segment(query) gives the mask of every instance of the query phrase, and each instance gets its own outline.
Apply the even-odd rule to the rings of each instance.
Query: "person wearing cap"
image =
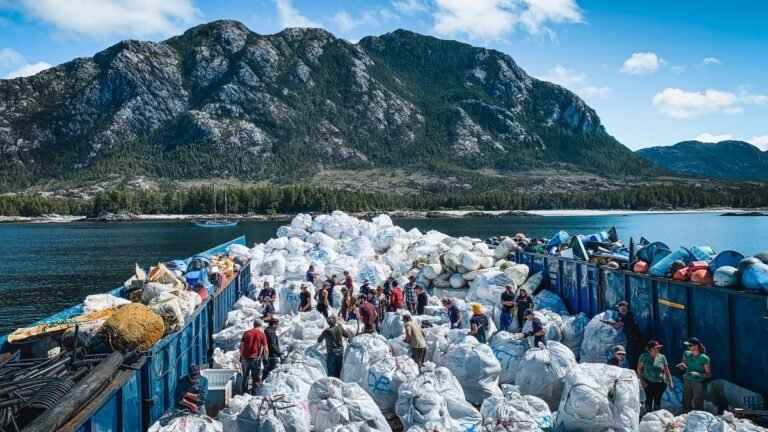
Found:
[[[487,337],[487,333],[490,327],[488,319],[483,313],[481,304],[473,303],[472,308],[473,315],[470,319],[470,335],[472,335],[481,343],[486,343]]]
[[[250,377],[251,383],[250,391],[253,396],[261,385],[261,374],[263,365],[263,361],[269,358],[268,344],[265,333],[262,329],[263,321],[257,318],[254,321],[252,329],[245,332],[241,338],[240,347],[240,355],[242,364],[243,376],[243,393],[248,393],[248,382]]]
[[[308,290],[307,284],[301,284],[299,297],[300,301],[299,308],[299,312],[307,312],[311,311],[311,295]]]
[[[358,298],[359,304],[358,308],[360,321],[364,324],[363,333],[373,333],[376,331],[378,314],[374,306],[370,303],[365,295],[360,295]]]
[[[622,301],[617,304],[618,316],[615,322],[609,324],[615,329],[623,329],[627,340],[627,359],[630,366],[635,368],[637,357],[638,345],[640,342],[640,331],[633,314],[626,301]]]
[[[409,282],[404,285],[405,304],[407,309],[410,313],[414,313],[416,306],[416,296],[415,292],[416,280],[415,276],[411,275],[409,278]]]
[[[640,382],[645,392],[645,408],[647,413],[661,409],[661,400],[667,386],[665,383],[665,377],[670,389],[674,388],[674,386],[666,357],[660,351],[663,346],[658,341],[652,340],[646,345],[646,350],[639,358],[637,368],[637,372]]]
[[[198,364],[191,364],[188,369],[188,374],[180,378],[177,382],[174,391],[174,400],[177,409],[188,409],[193,412],[202,415],[206,415],[205,404],[208,392],[208,382],[207,378],[201,375],[200,368]]]
[[[512,315],[514,310],[516,297],[512,285],[506,285],[504,293],[502,291],[500,298],[502,307],[500,314],[500,331],[509,331],[513,320]]]
[[[691,337],[684,343],[687,348],[683,355],[682,361],[676,366],[684,372],[683,405],[683,409],[686,413],[692,410],[703,410],[703,405],[705,393],[706,381],[711,378],[712,374],[710,359],[706,354],[706,349],[700,340],[695,337]]]
[[[328,327],[321,333],[317,340],[318,343],[325,342],[327,353],[326,365],[328,377],[340,378],[340,375],[343,363],[343,338],[349,338],[349,335],[343,327],[339,324],[336,316],[332,315],[327,320]]]
[[[266,302],[273,303],[276,298],[276,290],[270,286],[269,282],[265,281],[262,289],[258,292],[257,300],[262,302],[262,303]]]
[[[534,337],[533,347],[538,347],[540,343],[545,344],[545,332],[544,327],[539,318],[535,317],[534,310],[532,309],[528,309],[523,313],[527,320],[531,322],[531,330],[525,333],[525,337]]]
[[[271,318],[268,322],[268,328],[264,331],[267,341],[267,345],[269,354],[263,378],[265,381],[268,376],[280,363],[282,355],[279,338],[276,332],[279,326],[279,320],[275,318]]]
[[[360,294],[369,295],[371,291],[370,283],[370,279],[364,279],[362,284],[359,290]]]
[[[388,311],[392,312],[396,312],[400,309],[404,309],[404,295],[402,290],[398,285],[394,285],[390,298],[390,302]]]
[[[404,341],[409,344],[411,351],[411,357],[421,370],[426,353],[426,347],[425,334],[421,327],[416,323],[414,322],[410,313],[406,313],[401,317],[404,324],[405,337]]]
[[[515,304],[517,308],[517,319],[519,327],[521,330],[523,326],[523,322],[527,317],[525,312],[530,309],[532,310],[534,308],[534,304],[532,298],[528,294],[527,289],[522,287],[518,290],[518,294],[515,299]]]
[[[442,301],[443,306],[447,308],[448,315],[451,329],[462,329],[462,314],[460,310],[456,304],[452,300],[448,298],[444,298]]]
[[[424,315],[426,307],[428,303],[428,296],[421,285],[416,285],[415,289],[416,297],[416,315]]]
[[[616,345],[613,349],[613,356],[606,363],[613,366],[622,367],[621,363],[625,359],[626,355],[626,351],[623,345]]]

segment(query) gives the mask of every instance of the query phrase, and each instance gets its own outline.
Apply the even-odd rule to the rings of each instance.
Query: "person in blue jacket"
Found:
[[[188,374],[178,380],[174,392],[174,399],[176,408],[181,410],[188,409],[194,413],[204,415],[206,414],[205,403],[208,392],[208,382],[207,378],[201,375],[200,368],[198,364],[191,364],[188,369]]]

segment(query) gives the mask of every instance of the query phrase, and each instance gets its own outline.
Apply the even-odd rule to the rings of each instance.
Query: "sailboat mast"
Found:
[[[228,188],[225,188],[225,220],[228,221],[228,203],[227,194]]]
[[[216,222],[216,216],[217,212],[216,207],[216,187],[214,183],[213,188],[213,208],[214,218],[214,222]]]

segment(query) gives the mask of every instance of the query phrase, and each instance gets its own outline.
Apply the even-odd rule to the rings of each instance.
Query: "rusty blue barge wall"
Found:
[[[584,312],[590,318],[623,300],[628,302],[636,318],[644,341],[655,339],[665,345],[663,351],[671,363],[677,363],[684,352],[683,341],[692,336],[701,338],[711,358],[714,378],[721,378],[764,395],[768,394],[768,304],[768,296],[761,293],[730,290],[659,278],[624,271],[601,269],[594,263],[517,251],[516,261],[528,265],[532,274],[543,270],[545,287],[561,296],[570,313]]]
[[[184,374],[191,363],[207,364],[213,334],[223,328],[227,315],[242,292],[248,288],[250,281],[250,267],[248,263],[227,285],[211,295],[188,319],[180,331],[166,336],[129,369],[121,371],[109,385],[66,424],[60,430],[65,431],[91,432],[95,431],[140,432],[146,430],[173,405],[173,392],[176,381]],[[34,325],[67,318],[82,313],[82,303],[43,320]],[[196,255],[209,256],[224,252],[230,244],[245,244],[245,237],[240,237]],[[13,350],[13,346],[7,344],[5,336],[0,338],[0,353]],[[125,297],[122,287],[109,292],[114,295]]]

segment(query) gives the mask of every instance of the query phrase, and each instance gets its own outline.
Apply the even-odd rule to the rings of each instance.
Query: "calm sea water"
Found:
[[[269,240],[283,222],[241,222],[236,228],[218,229],[202,229],[184,222],[142,222],[120,223],[75,222],[64,224],[0,224],[0,334],[4,334],[78,303],[87,295],[106,292],[120,285],[132,275],[134,262],[146,267],[162,260],[187,257],[244,234],[249,245]],[[722,217],[714,213],[615,216],[521,217],[458,219],[402,220],[394,222],[406,229],[438,230],[450,235],[484,238],[521,232],[537,237],[547,237],[561,229],[574,233],[586,234],[616,226],[622,239],[645,237],[652,241],[665,241],[670,247],[700,245],[710,245],[716,250],[735,249],[747,255],[768,249],[768,225],[763,217]]]

